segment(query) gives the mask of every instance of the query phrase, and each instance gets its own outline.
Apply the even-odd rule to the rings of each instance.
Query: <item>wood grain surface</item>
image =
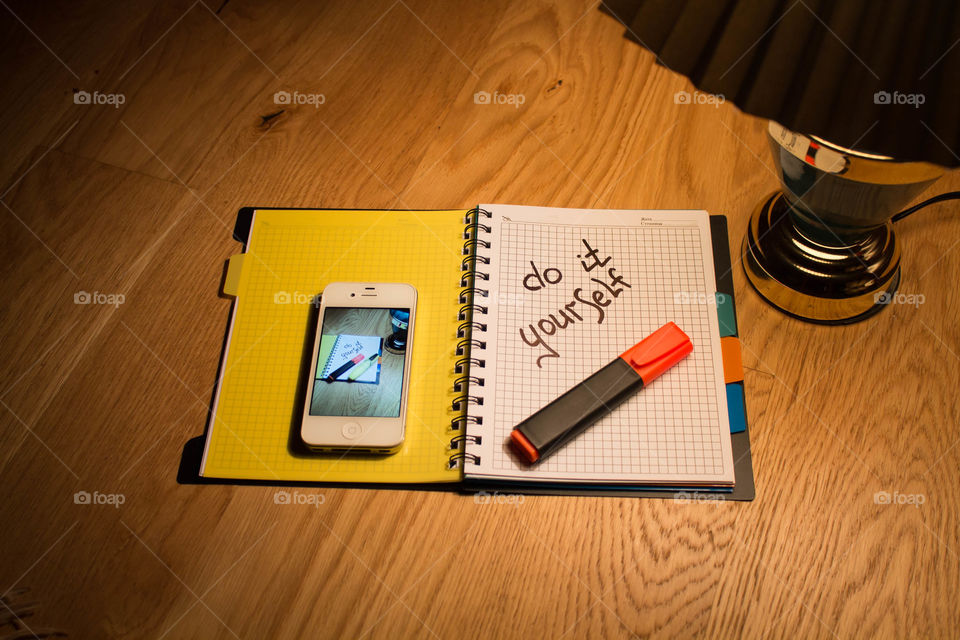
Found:
[[[762,122],[729,105],[677,103],[674,95],[694,88],[622,36],[623,28],[589,2],[392,0],[350,1],[138,0],[129,3],[7,0],[0,9],[3,159],[0,163],[0,478],[5,496],[0,506],[0,634],[60,629],[77,638],[956,637],[960,622],[960,397],[959,217],[956,204],[937,205],[900,222],[904,299],[868,321],[845,327],[817,327],[788,318],[764,304],[748,286],[737,256],[750,210],[777,186]],[[230,231],[241,206],[388,208],[464,208],[482,201],[570,207],[703,209],[729,217],[757,492],[754,503],[681,503],[651,499],[532,497],[500,504],[445,491],[296,487],[304,502],[278,505],[275,486],[180,486],[175,478],[183,444],[203,432],[230,304],[218,294],[225,259],[239,250]],[[960,188],[955,172],[922,196]]]

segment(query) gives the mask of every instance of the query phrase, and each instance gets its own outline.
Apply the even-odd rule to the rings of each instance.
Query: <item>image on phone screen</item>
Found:
[[[323,315],[310,407],[311,416],[399,417],[401,405],[409,308],[378,308],[326,307]]]

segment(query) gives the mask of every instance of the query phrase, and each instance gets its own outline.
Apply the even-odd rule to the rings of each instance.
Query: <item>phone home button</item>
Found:
[[[344,437],[351,440],[359,437],[362,433],[362,428],[360,424],[355,422],[344,423],[342,427],[341,432]]]

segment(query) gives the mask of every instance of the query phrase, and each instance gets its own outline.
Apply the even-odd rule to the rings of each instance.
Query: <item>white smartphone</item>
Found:
[[[415,287],[400,283],[357,283],[339,282],[329,284],[322,292],[301,429],[301,438],[306,445],[315,451],[389,454],[398,451],[403,443],[417,299]]]

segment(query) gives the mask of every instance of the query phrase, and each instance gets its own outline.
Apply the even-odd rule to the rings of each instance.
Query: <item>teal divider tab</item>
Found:
[[[732,296],[727,294],[717,292],[715,297],[719,322],[720,337],[736,336],[738,335],[735,309]]]

